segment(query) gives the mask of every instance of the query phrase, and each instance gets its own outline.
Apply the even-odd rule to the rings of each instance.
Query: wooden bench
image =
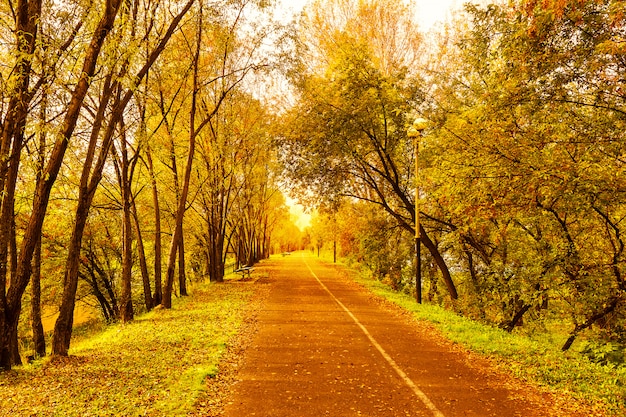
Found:
[[[249,279],[251,276],[251,272],[254,271],[254,268],[249,266],[245,266],[237,269],[233,272],[241,274],[241,275],[243,279],[246,275],[246,273]]]

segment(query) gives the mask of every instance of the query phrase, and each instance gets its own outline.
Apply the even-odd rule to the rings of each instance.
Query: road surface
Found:
[[[247,349],[222,413],[230,417],[253,416],[271,417],[370,416],[382,417],[409,416],[447,417],[460,416],[493,417],[571,416],[575,415],[556,406],[552,398],[493,370],[487,361],[465,351],[444,340],[429,325],[415,321],[400,313],[345,277],[341,269],[321,262],[308,254],[296,253],[289,256],[266,262],[259,270],[267,277],[260,281],[270,285],[270,293],[258,314],[257,330]]]

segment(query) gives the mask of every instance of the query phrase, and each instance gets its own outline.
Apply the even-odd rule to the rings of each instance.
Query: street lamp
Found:
[[[419,157],[419,144],[423,130],[425,130],[428,125],[428,120],[421,118],[416,118],[406,134],[414,141],[415,153],[415,201],[414,205],[415,209],[415,242],[416,264],[416,301],[421,304],[422,303],[421,272],[421,239],[419,215]]]

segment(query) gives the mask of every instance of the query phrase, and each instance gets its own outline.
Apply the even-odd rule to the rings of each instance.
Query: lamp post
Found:
[[[419,177],[419,144],[423,130],[425,130],[428,124],[428,120],[421,118],[416,118],[406,134],[414,141],[415,153],[415,201],[414,205],[415,209],[415,232],[416,276],[416,302],[422,304],[421,271],[421,239],[419,215],[419,186],[420,182]]]

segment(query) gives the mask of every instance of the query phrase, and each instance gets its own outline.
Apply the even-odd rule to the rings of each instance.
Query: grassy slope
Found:
[[[626,415],[626,367],[617,368],[595,364],[577,352],[562,353],[557,344],[548,342],[549,337],[544,338],[541,343],[527,337],[509,333],[459,316],[438,306],[425,304],[418,305],[412,297],[403,293],[396,292],[382,283],[355,272],[351,274],[354,280],[376,294],[411,312],[416,319],[431,322],[450,340],[494,360],[503,371],[552,392],[568,395],[583,401],[593,408],[601,415],[605,412],[611,415],[620,416]],[[588,415],[594,415],[590,409]]]
[[[102,333],[77,344],[70,352],[70,357],[51,364],[46,361],[18,369],[9,373],[0,373],[0,416],[109,416],[113,415],[136,416],[178,416],[187,414],[204,388],[204,378],[217,372],[217,365],[230,337],[236,334],[244,319],[247,305],[254,294],[254,286],[246,284],[207,285],[194,289],[192,297],[176,300],[173,310],[157,310],[138,318],[130,324],[110,326]]]

